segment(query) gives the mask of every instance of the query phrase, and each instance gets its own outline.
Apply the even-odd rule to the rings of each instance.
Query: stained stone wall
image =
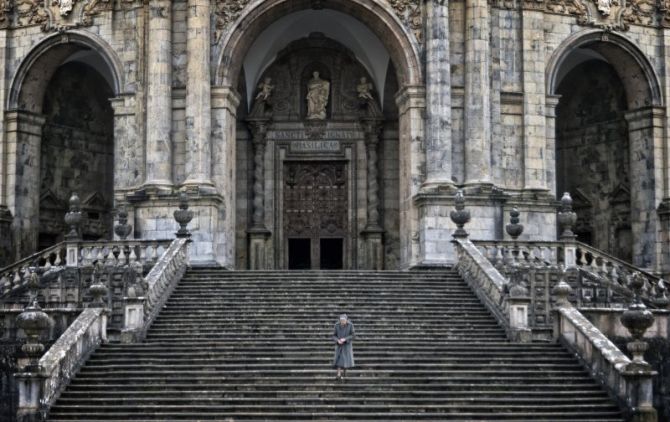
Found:
[[[290,24],[294,16],[307,13],[326,35],[352,53],[354,61],[327,75],[334,80],[360,65],[383,98],[384,125],[379,148],[381,219],[384,230],[384,256],[389,269],[451,262],[449,211],[456,188],[464,188],[473,208],[472,235],[479,238],[501,238],[506,213],[513,205],[522,209],[527,239],[555,239],[555,200],[562,189],[572,190],[583,211],[583,229],[593,222],[591,241],[600,247],[658,272],[669,273],[667,211],[670,207],[670,157],[666,133],[670,129],[667,99],[670,95],[670,14],[664,2],[650,6],[642,0],[611,3],[612,13],[602,14],[591,0],[496,1],[468,0],[443,1],[327,0],[314,10],[305,2],[222,0],[213,2],[156,0],[148,2],[75,0],[73,12],[61,14],[59,2],[24,0],[19,7],[0,7],[0,61],[5,79],[0,90],[0,207],[12,222],[0,238],[0,248],[11,239],[12,260],[39,247],[40,222],[52,219],[50,233],[68,190],[101,191],[91,201],[97,206],[128,205],[138,237],[168,236],[174,229],[169,221],[179,190],[188,191],[197,215],[194,256],[198,261],[244,268],[248,261],[248,235],[242,227],[251,212],[253,150],[242,146],[252,138],[245,124],[259,79],[286,47],[315,29]],[[92,157],[71,162],[67,152],[58,154],[60,169],[51,176],[40,155],[55,155],[44,139],[60,139],[76,151],[83,138],[89,148],[102,142],[101,133],[71,131],[49,121],[42,103],[58,68],[72,68],[77,63],[93,68],[102,79],[76,85],[78,95],[92,91],[110,98],[113,168]],[[578,116],[559,112],[573,107],[562,87],[589,86],[595,104],[606,103],[606,78],[616,73],[625,103],[619,114],[577,128]],[[585,168],[609,179],[600,185],[609,202],[594,198],[556,176],[561,162],[582,164],[567,173],[589,179]],[[350,148],[360,172],[355,214],[361,238],[366,220],[366,149]],[[76,187],[71,176],[86,166],[95,170],[89,181],[98,187]],[[296,72],[293,77],[297,110],[304,107],[304,79]],[[590,59],[611,66],[610,71],[579,72],[574,70]],[[575,141],[581,138],[582,146],[562,151],[556,127]],[[604,151],[606,142],[590,145],[596,139],[627,139],[629,146]],[[55,101],[66,109],[77,109],[75,95],[59,95]],[[604,164],[627,166],[628,179]],[[336,127],[344,121],[331,113],[325,126]],[[267,171],[265,185],[272,194],[274,172]],[[597,202],[595,215],[583,204]],[[607,202],[611,211],[608,219],[596,216],[605,212]],[[271,165],[273,157],[268,148],[265,164]],[[596,77],[602,90],[586,81]],[[280,210],[267,208],[267,219]],[[54,203],[54,217],[45,218]],[[93,225],[103,231],[109,222]]]

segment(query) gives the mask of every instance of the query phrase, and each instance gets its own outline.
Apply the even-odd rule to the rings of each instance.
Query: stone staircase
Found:
[[[229,272],[217,269],[192,269],[187,272],[150,330],[144,344],[104,344],[87,362],[49,413],[52,421],[96,420],[141,421],[145,420],[290,421],[443,421],[447,420],[532,421],[544,420],[587,421],[623,421],[620,408],[567,351],[557,344],[513,344],[455,271],[387,272],[322,271],[318,272]],[[345,311],[356,325],[354,348],[357,366],[342,383],[335,380],[331,362],[333,353],[332,328],[340,313]]]

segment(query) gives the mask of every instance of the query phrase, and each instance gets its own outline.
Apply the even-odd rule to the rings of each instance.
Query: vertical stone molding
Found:
[[[147,63],[147,95],[146,118],[146,141],[147,145],[146,164],[146,185],[155,186],[161,188],[170,188],[172,184],[172,142],[171,138],[172,112],[171,78],[172,64],[172,50],[171,29],[172,17],[170,0],[150,0],[149,5]]]
[[[425,177],[424,127],[425,99],[425,86],[405,86],[399,90],[396,96],[396,102],[399,112],[399,131],[400,183],[399,190],[400,202],[399,207],[400,221],[401,261],[406,268],[420,264],[420,248],[418,210],[413,201],[414,197],[419,191],[421,184]]]
[[[7,190],[7,208],[14,216],[12,232],[14,243],[14,256],[12,260],[16,260],[34,253],[37,247],[39,219],[40,165],[41,155],[40,151],[42,132],[45,118],[41,115],[25,111],[14,111],[5,113],[7,156],[7,185],[14,188]]]
[[[427,104],[426,115],[426,186],[452,183],[451,94],[451,81],[449,37],[449,16],[448,5],[445,0],[428,0],[426,4],[427,21],[426,40],[426,100]]]
[[[466,0],[465,21],[466,32],[465,39],[465,104],[464,117],[465,139],[465,179],[466,184],[491,183],[491,127],[489,62],[490,56],[490,35],[489,8],[487,0]]]
[[[546,158],[545,162],[546,166],[545,176],[546,174],[546,186],[554,195],[557,193],[556,168],[556,109],[559,102],[560,96],[552,95],[547,95],[545,102],[545,129],[546,147],[545,152]]]
[[[531,190],[546,190],[546,152],[548,148],[545,111],[546,98],[545,87],[545,67],[544,12],[531,9],[522,9],[522,26],[523,66],[522,82],[524,95],[523,100],[523,114],[524,130],[523,134],[524,156],[524,188]]]
[[[138,187],[145,181],[146,165],[144,160],[145,154],[145,145],[136,141],[141,137],[141,131],[138,127],[137,101],[134,94],[123,94],[109,100],[114,111],[114,186],[115,192],[127,191]]]
[[[265,229],[265,212],[264,214],[265,191],[264,187],[265,181],[265,168],[264,164],[265,160],[265,152],[267,131],[269,122],[266,120],[250,120],[249,125],[252,135],[252,143],[254,156],[253,161],[252,222],[252,229]]]
[[[661,240],[657,234],[659,227],[659,220],[656,208],[663,195],[663,183],[648,183],[653,180],[658,181],[663,180],[664,128],[664,110],[660,107],[644,107],[626,113],[625,117],[628,123],[630,164],[631,216],[631,225],[633,240],[633,264],[637,266],[656,270],[662,260],[660,255],[662,250]]]
[[[206,0],[188,0],[187,36],[187,52],[188,56],[187,71],[185,121],[186,119],[186,159],[185,164],[186,180],[183,185],[195,188],[209,190],[213,185],[211,178],[211,104],[210,59],[210,2]]]
[[[219,87],[212,88],[212,156],[214,164],[212,168],[212,178],[218,193],[223,199],[223,207],[224,211],[220,217],[224,219],[218,223],[223,233],[217,241],[218,256],[221,264],[228,267],[234,267],[235,253],[236,212],[236,185],[235,181],[236,169],[236,127],[237,111],[240,101],[240,97],[231,87]]]

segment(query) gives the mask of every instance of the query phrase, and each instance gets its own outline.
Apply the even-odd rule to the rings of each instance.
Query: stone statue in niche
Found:
[[[308,83],[308,90],[306,98],[307,102],[307,120],[325,120],[326,116],[326,109],[328,102],[329,96],[330,82],[320,78],[320,73],[315,71],[312,78]]]
[[[274,88],[275,90],[275,85],[272,84],[272,80],[270,77],[266,77],[258,86],[258,91],[256,96],[254,100],[254,104],[250,115],[261,116],[267,114],[271,106],[271,99]]]
[[[374,98],[372,92],[373,88],[373,84],[368,81],[366,77],[361,77],[359,83],[356,87],[357,94],[360,105],[360,107],[366,111],[369,116],[377,116],[381,115],[381,110]]]
[[[67,16],[73,9],[75,0],[54,0],[53,4],[58,6],[59,7],[59,11],[61,16]]]

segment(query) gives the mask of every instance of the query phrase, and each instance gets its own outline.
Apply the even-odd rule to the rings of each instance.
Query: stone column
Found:
[[[267,264],[265,249],[265,244],[270,234],[265,225],[265,155],[266,139],[269,122],[267,119],[249,119],[249,126],[252,133],[253,155],[253,180],[252,203],[252,224],[248,231],[249,235],[249,257],[250,269],[254,270],[266,268]]]
[[[232,269],[235,265],[236,212],[236,115],[240,100],[239,96],[232,88],[220,86],[212,88],[212,156],[215,164],[212,170],[212,178],[218,193],[223,199],[223,205],[225,212],[221,213],[221,219],[219,223],[220,233],[216,243],[217,256],[221,265]]]
[[[661,224],[659,232],[661,237],[659,240],[662,246],[661,255],[661,262],[659,262],[659,267],[663,277],[670,277],[670,148],[665,148],[664,163],[664,186],[663,199],[659,209],[659,217]],[[670,101],[666,100],[670,97],[670,66],[664,66],[663,77],[665,82],[663,85],[664,89],[663,96],[666,99],[665,104],[665,139],[670,138]],[[661,55],[667,59],[670,55],[670,11],[666,11],[662,22],[663,50]]]
[[[154,186],[160,189],[171,189],[172,183],[172,141],[171,137],[172,113],[172,80],[171,76],[172,66],[171,29],[172,17],[170,0],[150,0],[149,6],[147,61],[147,94],[146,117],[146,185]]]
[[[365,140],[367,160],[367,224],[363,232],[366,239],[366,261],[364,265],[367,269],[378,270],[383,270],[383,230],[380,224],[380,211],[378,157],[378,149],[379,141],[382,129],[382,122],[377,119],[368,119],[363,121],[363,125],[365,133]]]
[[[663,194],[663,188],[662,183],[650,183],[650,181],[663,181],[664,128],[664,109],[660,107],[647,107],[627,112],[625,116],[628,123],[630,167],[629,173],[631,196],[631,225],[633,240],[633,265],[656,271],[662,259],[661,254],[662,248],[657,209]]]
[[[399,208],[401,255],[401,267],[406,268],[419,264],[420,259],[420,246],[418,216],[418,209],[414,202],[414,197],[419,191],[424,174],[425,165],[424,140],[425,87],[420,86],[404,86],[395,97],[399,112],[399,128],[400,184],[399,188],[400,204]]]
[[[211,178],[211,103],[210,70],[210,0],[188,0],[188,9],[187,28],[188,32],[187,45],[188,58],[187,69],[186,100],[185,118],[186,122],[186,157],[185,166],[186,180],[183,184],[188,187],[202,191],[213,191],[213,184]]]
[[[424,183],[426,187],[443,184],[452,184],[452,150],[451,127],[451,85],[449,37],[449,20],[448,5],[445,0],[427,0],[426,5],[427,22],[426,39],[426,155],[426,179]]]
[[[465,21],[466,30],[465,39],[465,103],[464,118],[465,140],[465,182],[469,184],[490,183],[491,179],[491,144],[490,91],[489,62],[490,54],[490,30],[488,0],[466,0]]]
[[[524,154],[524,189],[533,190],[546,190],[546,152],[548,148],[545,139],[547,135],[545,111],[546,98],[545,87],[545,68],[544,15],[542,10],[534,10],[540,3],[527,1],[522,12],[522,27],[523,67],[522,81],[523,87]]]
[[[44,116],[24,111],[13,111],[5,113],[7,156],[7,186],[12,188],[7,190],[7,208],[14,216],[12,231],[14,243],[14,261],[34,253],[37,247],[39,224],[40,163],[42,130],[45,120]]]

